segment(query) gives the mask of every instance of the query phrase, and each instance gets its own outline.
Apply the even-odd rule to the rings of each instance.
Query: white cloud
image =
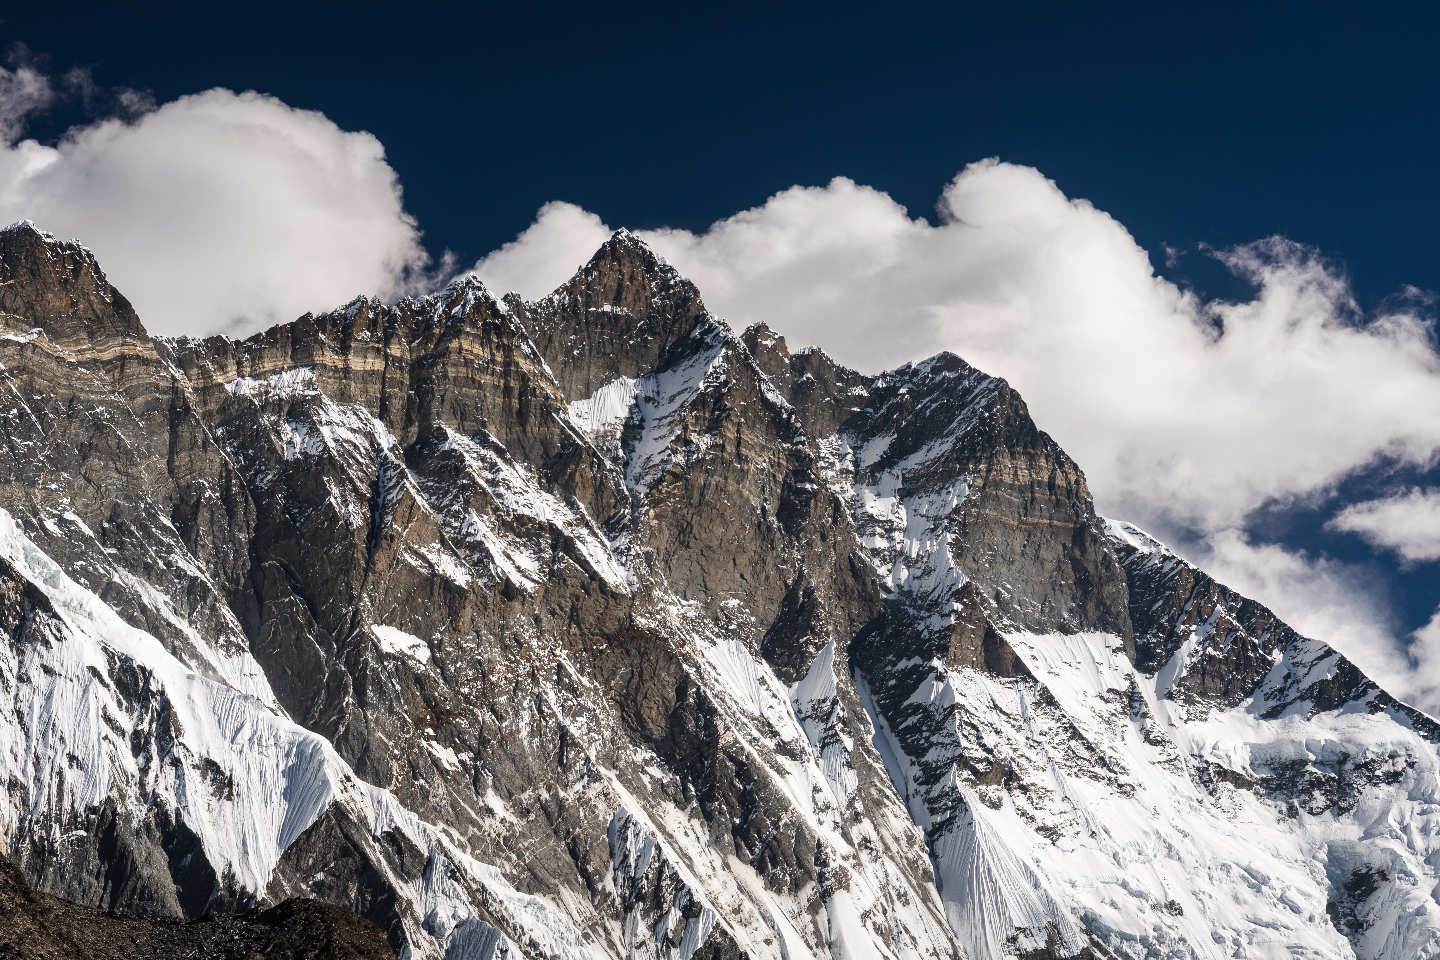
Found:
[[[1357,503],[1346,507],[1327,524],[1328,529],[1356,533],[1375,548],[1394,550],[1405,562],[1414,563],[1440,560],[1440,489],[1412,489],[1384,498]]]
[[[0,223],[27,218],[59,236],[80,238],[97,256],[112,282],[133,302],[147,328],[154,333],[200,335],[223,331],[242,335],[305,312],[329,309],[361,293],[390,297],[406,292],[428,263],[415,221],[404,212],[399,184],[378,140],[368,133],[343,131],[320,113],[292,108],[272,97],[217,89],[178,99],[132,120],[110,119],[73,129],[53,148],[30,140],[13,143],[25,116],[43,101],[15,72],[0,82]]]
[[[1411,692],[1412,702],[1428,709],[1432,714],[1437,713],[1436,705],[1440,703],[1440,607],[1428,623],[1413,634],[1413,641],[1407,652],[1412,666],[1410,675],[1413,679]]]
[[[1331,641],[1401,689],[1412,689],[1401,641],[1379,593],[1355,569],[1252,542],[1233,532],[1266,503],[1322,502],[1341,479],[1380,463],[1432,466],[1440,449],[1440,365],[1432,325],[1400,299],[1380,317],[1361,316],[1343,273],[1310,249],[1275,237],[1218,254],[1229,267],[1256,285],[1253,300],[1206,303],[1155,274],[1148,257],[1119,222],[1083,200],[1071,200],[1034,169],[988,161],[968,166],[944,189],[935,224],[911,217],[885,194],[842,178],[820,188],[793,187],[698,234],[668,229],[642,235],[699,287],[710,309],[739,327],[763,319],[796,346],[817,343],[840,360],[871,372],[948,349],[1018,387],[1037,419],[1086,469],[1100,511],[1146,525],[1309,632]],[[563,220],[551,212],[501,253],[542,286],[567,275],[587,257],[602,229],[597,220],[569,207]],[[566,260],[546,275],[535,265],[550,254]]]
[[[528,300],[540,299],[568,280],[579,266],[584,265],[613,232],[598,216],[570,203],[555,201],[543,206],[537,214],[536,221],[513,241],[492,252],[477,262],[473,270],[490,289],[498,293],[516,292]]]

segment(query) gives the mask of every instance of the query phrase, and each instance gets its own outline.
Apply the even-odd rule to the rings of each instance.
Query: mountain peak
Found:
[[[619,230],[597,250],[588,263],[551,295],[527,307],[527,328],[570,399],[585,398],[618,377],[637,377],[653,370],[672,345],[687,337],[708,315],[697,288],[632,232]]]
[[[36,235],[43,239],[50,240],[57,240],[55,236],[42,229],[33,221],[29,219],[22,219],[0,229],[0,233],[28,233]]]
[[[597,253],[597,255],[608,248],[627,251],[636,251],[663,261],[640,235],[622,227],[614,231],[610,239],[605,242]]]
[[[149,339],[132,305],[109,282],[90,250],[76,241],[61,241],[29,220],[22,220],[0,230],[0,313],[26,319],[27,328],[40,327],[52,341],[65,347],[78,348],[117,338]]]
[[[775,332],[763,321],[756,321],[741,333],[741,340],[763,372],[787,396],[792,378],[790,367],[791,356],[783,336]]]
[[[653,286],[683,284],[695,290],[665,259],[654,251],[644,239],[624,228],[618,230],[600,246],[587,264],[578,271],[576,277],[603,274],[608,271],[619,270],[624,276],[633,280],[643,280]]]

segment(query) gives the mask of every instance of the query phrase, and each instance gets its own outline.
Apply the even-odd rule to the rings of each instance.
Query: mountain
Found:
[[[1135,527],[1096,516],[1083,471],[1034,423],[1016,391],[949,354],[867,377],[759,326],[737,334],[706,311],[698,290],[630,233],[619,232],[567,283],[539,302],[496,296],[473,277],[392,305],[365,299],[240,340],[153,338],[86,249],[21,223],[0,235],[0,622],[10,640],[0,651],[0,833],[28,883],[46,895],[117,912],[187,918],[313,897],[360,913],[406,958],[905,958],[1440,957],[1440,726],[1388,695],[1339,655],[1214,581]]]

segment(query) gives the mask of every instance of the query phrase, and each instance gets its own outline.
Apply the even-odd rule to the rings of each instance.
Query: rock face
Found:
[[[240,341],[152,339],[85,249],[21,224],[0,233],[0,604],[0,833],[35,889],[101,909],[179,919],[316,897],[367,917],[404,957],[833,958],[1440,956],[1440,785],[1435,722],[1390,698],[1340,657],[1209,579],[1136,529],[1096,517],[1084,476],[1006,384],[947,354],[870,378],[757,326],[738,336],[706,312],[698,291],[630,234],[617,233],[573,279],[543,301],[497,298],[474,278],[393,306],[362,299]]]

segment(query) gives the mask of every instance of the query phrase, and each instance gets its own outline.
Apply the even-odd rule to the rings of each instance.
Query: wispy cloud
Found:
[[[1413,703],[1427,707],[1434,713],[1436,704],[1440,704],[1440,608],[1427,623],[1413,634],[1413,641],[1406,652],[1411,669],[1407,678],[1410,682],[1409,693]]]
[[[33,116],[49,107],[55,101],[55,92],[47,76],[32,65],[12,63],[13,70],[0,67],[0,139],[7,145],[22,135],[29,121]]]
[[[1409,564],[1440,560],[1440,489],[1423,489],[1416,487],[1390,496],[1349,505],[1339,512],[1326,526],[1331,530],[1356,533],[1375,548],[1392,550]]]

